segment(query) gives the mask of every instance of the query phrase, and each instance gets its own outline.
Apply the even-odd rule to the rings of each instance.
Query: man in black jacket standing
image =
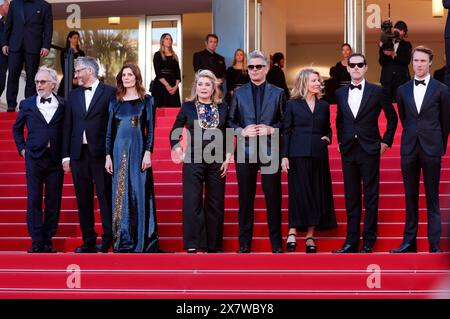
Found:
[[[362,211],[361,196],[361,181],[364,188],[364,203],[365,211],[362,253],[371,253],[377,237],[377,225],[379,194],[379,184],[380,156],[392,145],[398,121],[396,112],[386,93],[382,87],[367,82],[364,77],[368,69],[365,55],[354,53],[349,58],[347,68],[351,77],[351,84],[337,90],[336,95],[338,107],[336,121],[337,136],[342,160],[342,166],[344,178],[345,199],[347,214],[347,233],[346,240],[342,248],[333,252],[338,253],[358,253],[360,236],[360,223]],[[382,109],[387,119],[387,129],[382,138],[379,131],[378,119]]]
[[[5,88],[6,82],[6,75],[8,67],[8,59],[7,55],[3,54],[3,52],[0,52],[0,96],[2,95]],[[9,7],[9,0],[0,0],[0,43],[3,36],[4,31],[7,15],[8,15]]]
[[[215,52],[217,48],[218,44],[218,36],[214,34],[208,34],[205,39],[205,44],[206,48],[204,50],[194,53],[193,60],[194,71],[196,72],[200,70],[211,70],[220,82],[221,85],[225,78],[226,66],[224,57],[220,55]]]
[[[261,51],[255,51],[249,54],[248,68],[251,81],[237,89],[233,97],[229,113],[228,126],[235,129],[237,136],[236,172],[238,181],[239,197],[239,248],[238,253],[249,253],[251,249],[254,217],[254,202],[256,193],[257,175],[261,169],[261,183],[265,196],[270,239],[273,253],[282,253],[281,214],[281,201],[282,197],[279,140],[279,133],[282,123],[286,100],[282,89],[267,83],[266,79],[268,64],[267,59]]]
[[[75,249],[75,253],[94,253],[98,251],[107,252],[112,244],[112,187],[111,176],[105,169],[106,150],[105,145],[109,113],[109,102],[115,94],[115,89],[103,83],[98,80],[99,65],[93,57],[80,57],[75,60],[74,71],[79,87],[72,91],[67,102],[64,127],[63,160],[63,167],[65,172],[72,172],[73,181],[77,199],[79,218],[83,239],[83,245]],[[96,246],[97,234],[95,230],[94,199],[94,182],[99,204],[103,230],[102,243]]]
[[[417,252],[416,239],[418,228],[419,189],[420,175],[422,170],[426,195],[429,249],[430,252],[440,252],[441,223],[439,203],[439,185],[441,166],[441,157],[445,154],[450,128],[450,100],[447,86],[432,78],[429,73],[433,57],[433,50],[419,45],[413,52],[412,62],[415,75],[413,80],[399,87],[397,98],[399,115],[403,128],[401,143],[401,164],[405,191],[406,219],[403,242],[399,248],[390,251],[394,253]]]
[[[392,101],[395,100],[397,88],[401,85],[410,80],[410,76],[408,66],[410,62],[412,48],[411,43],[405,40],[408,30],[406,23],[403,21],[398,21],[394,26],[393,32],[399,32],[399,37],[393,40],[393,50],[385,50],[380,42],[379,57],[379,62],[382,68],[381,73],[380,83],[387,91]]]
[[[37,93],[33,82],[40,63],[40,57],[46,57],[49,53],[51,45],[53,29],[53,22],[52,9],[50,4],[43,0],[14,0],[11,4],[4,28],[2,43],[2,50],[3,54],[8,55],[8,65],[9,73],[8,78],[7,95],[8,111],[15,111],[17,103],[17,98],[20,75],[25,61],[26,80],[25,97],[29,97]]]
[[[445,28],[445,46],[446,62],[445,83],[450,89],[450,16],[448,13]],[[449,9],[450,9],[450,0],[443,0],[443,4],[444,8]]]

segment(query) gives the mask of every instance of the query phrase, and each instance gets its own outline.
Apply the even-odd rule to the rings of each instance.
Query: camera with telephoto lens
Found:
[[[400,35],[398,31],[396,30],[392,30],[393,26],[391,20],[387,20],[382,22],[381,27],[381,31],[380,40],[382,44],[382,50],[385,51],[394,51],[394,45],[393,40],[395,39],[399,39]]]

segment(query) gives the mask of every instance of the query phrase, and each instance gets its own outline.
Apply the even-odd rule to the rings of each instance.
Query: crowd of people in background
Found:
[[[25,159],[28,197],[27,222],[32,244],[29,253],[55,252],[52,242],[59,220],[64,172],[72,174],[83,241],[75,253],[118,252],[161,252],[157,224],[152,166],[156,107],[180,107],[169,136],[173,159],[182,164],[183,202],[183,247],[189,253],[222,251],[226,176],[234,154],[239,196],[238,227],[239,253],[250,253],[252,249],[255,198],[258,172],[265,197],[270,242],[273,253],[296,252],[298,232],[305,232],[305,251],[310,254],[320,251],[313,237],[317,229],[325,230],[337,227],[328,152],[333,136],[330,119],[330,101],[337,104],[336,135],[341,156],[347,215],[347,233],[344,245],[333,253],[372,253],[377,237],[380,161],[392,145],[399,118],[403,127],[401,143],[401,166],[405,189],[406,219],[403,243],[392,253],[415,252],[418,221],[419,178],[423,170],[427,204],[429,252],[440,252],[441,223],[439,205],[439,176],[450,130],[450,100],[448,87],[429,76],[434,52],[425,46],[414,47],[406,40],[408,32],[407,24],[400,20],[393,26],[400,36],[392,41],[392,48],[379,47],[379,62],[382,67],[380,86],[365,80],[368,64],[365,55],[353,51],[349,43],[342,44],[342,58],[330,71],[331,80],[326,91],[320,73],[312,68],[303,69],[297,74],[293,90],[288,89],[284,72],[284,54],[277,51],[270,60],[263,52],[254,51],[247,56],[242,48],[235,51],[232,65],[227,70],[224,57],[216,52],[219,41],[218,35],[208,34],[205,38],[205,49],[194,54],[193,63],[195,74],[190,97],[181,103],[179,88],[181,77],[179,59],[173,48],[173,37],[165,32],[160,39],[160,49],[153,55],[154,78],[147,94],[139,66],[133,63],[125,63],[117,75],[115,88],[99,81],[99,64],[93,57],[87,57],[80,48],[80,33],[72,30],[67,36],[65,50],[74,49],[74,74],[63,74],[72,80],[73,88],[66,100],[60,98],[65,88],[58,87],[56,71],[45,66],[38,69],[40,57],[48,56],[52,34],[52,8],[45,0],[17,1],[2,1],[0,11],[2,18],[7,14],[6,23],[2,23],[0,90],[5,89],[3,71],[6,59],[9,71],[7,94],[9,112],[15,110],[20,72],[24,63],[27,76],[26,99],[21,101],[13,132],[19,155]],[[282,172],[288,173],[289,199],[288,204],[289,228],[284,247],[281,223],[282,192],[281,181]],[[103,232],[99,245],[95,229],[94,188],[97,196]],[[185,150],[181,145],[181,133],[184,128],[193,138],[200,129],[200,139],[191,138]],[[213,142],[219,144],[212,154],[214,159],[198,158]],[[386,130],[381,135],[378,121],[382,111],[387,120]],[[360,248],[360,226],[363,204],[365,209],[362,243]],[[412,80],[407,67],[411,62],[414,73]],[[231,142],[226,137],[229,128],[233,133]],[[60,64],[66,64],[63,51]],[[394,100],[398,107],[398,116],[393,105]],[[41,15],[33,15],[34,10],[40,10]]]

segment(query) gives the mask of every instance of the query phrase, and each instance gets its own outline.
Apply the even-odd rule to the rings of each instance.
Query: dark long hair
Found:
[[[78,31],[73,30],[69,32],[66,38],[66,44],[65,48],[67,49],[70,48],[70,41],[69,39],[75,35],[79,35],[78,36],[80,39],[80,35]],[[78,42],[76,49],[79,51],[80,51],[80,47]]]
[[[135,75],[136,79],[136,84],[135,84],[137,92],[141,100],[144,101],[145,97],[145,89],[143,85],[143,82],[141,72],[137,64],[131,63],[126,63],[121,69],[117,75],[116,78],[117,86],[117,90],[116,97],[118,101],[123,101],[123,97],[124,97],[126,93],[126,89],[123,84],[122,77],[123,70],[127,68],[131,69],[132,73]]]

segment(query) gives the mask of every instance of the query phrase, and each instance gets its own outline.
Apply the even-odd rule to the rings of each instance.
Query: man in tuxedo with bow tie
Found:
[[[6,82],[6,77],[8,66],[8,59],[7,55],[3,54],[3,52],[0,52],[0,96],[2,95],[5,88]],[[3,36],[6,20],[7,14],[8,16],[9,6],[9,0],[0,0],[0,44],[3,37]]]
[[[441,157],[445,154],[450,127],[450,100],[447,86],[432,78],[429,73],[433,57],[433,50],[422,46],[414,48],[412,57],[413,69],[415,74],[414,79],[399,87],[397,98],[399,115],[403,128],[401,143],[401,164],[405,191],[406,219],[403,242],[399,248],[390,251],[394,253],[417,252],[416,239],[418,228],[420,174],[422,169],[426,196],[428,228],[429,252],[440,252],[441,223],[439,203],[439,185],[441,165]]]
[[[63,167],[65,172],[72,171],[73,181],[77,199],[79,218],[83,239],[83,245],[75,249],[75,253],[94,253],[98,251],[107,252],[112,244],[112,227],[111,176],[105,170],[105,164],[106,152],[105,148],[106,134],[109,115],[109,103],[115,92],[114,88],[104,84],[98,80],[99,65],[93,57],[78,57],[74,63],[74,73],[79,86],[70,93],[66,108],[63,153]],[[96,246],[97,234],[95,230],[94,203],[94,182],[100,208],[100,212],[103,230],[102,243]]]
[[[399,37],[393,40],[393,50],[384,50],[381,42],[380,44],[379,53],[379,64],[382,66],[381,73],[380,83],[387,91],[392,101],[395,100],[397,88],[401,85],[410,80],[410,75],[408,65],[410,64],[412,47],[411,43],[405,40],[408,31],[407,24],[403,21],[399,20],[394,26],[393,32],[398,32]]]
[[[11,2],[1,42],[3,54],[8,55],[8,65],[9,73],[8,77],[7,94],[8,111],[15,111],[20,77],[24,62],[25,64],[26,78],[25,97],[33,96],[36,92],[33,80],[39,66],[40,61],[40,57],[46,57],[49,53],[52,39],[53,27],[53,19],[51,6],[47,1],[41,0],[15,0]]]
[[[35,77],[37,94],[24,100],[20,103],[18,116],[13,127],[14,138],[20,156],[25,159],[27,186],[27,220],[28,230],[32,240],[32,246],[27,252],[32,253],[45,252],[49,253],[56,252],[52,246],[52,238],[56,233],[60,212],[63,181],[64,174],[60,163],[62,144],[62,137],[65,111],[63,100],[55,95],[57,82],[57,73],[52,69],[41,67]],[[42,211],[42,201],[44,184],[45,186],[45,209]],[[27,126],[27,139],[24,138],[24,126]]]
[[[365,212],[362,253],[371,253],[377,237],[377,220],[378,214],[380,157],[392,145],[398,120],[397,115],[386,91],[381,87],[367,82],[364,77],[368,69],[365,55],[356,53],[349,56],[347,69],[351,77],[351,84],[336,90],[337,105],[336,130],[337,128],[338,149],[341,154],[344,179],[345,199],[347,214],[347,234],[345,242],[342,248],[334,251],[336,253],[355,253],[359,251],[360,223],[362,211],[361,195],[361,181],[364,189],[364,202]],[[382,109],[387,119],[387,128],[382,138],[380,135],[378,120]]]

